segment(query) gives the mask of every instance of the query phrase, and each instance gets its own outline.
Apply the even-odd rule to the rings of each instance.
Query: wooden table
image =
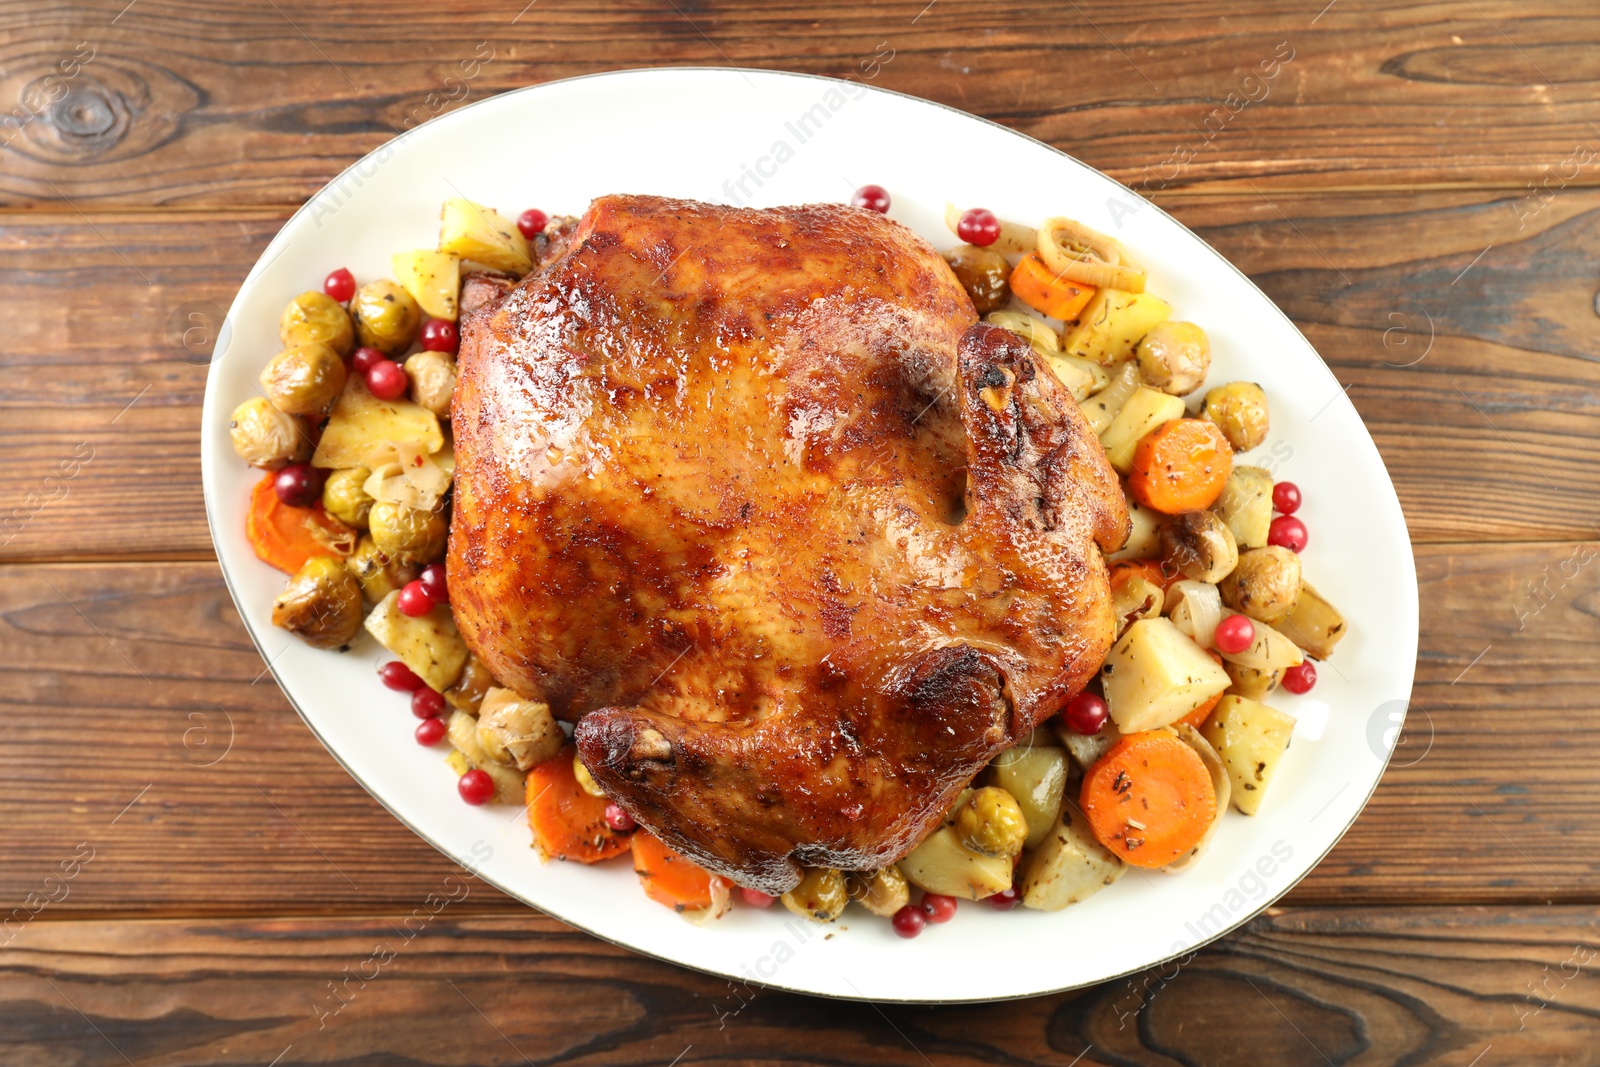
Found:
[[[0,100],[16,104],[0,147],[0,649],[0,1064],[650,1063],[1209,1064],[1510,1064],[1599,1062],[1600,737],[1594,728],[1600,670],[1600,465],[1592,459],[1600,432],[1600,11],[1591,0],[1286,0],[1241,6],[1215,0],[759,5],[720,0],[397,4],[110,2],[6,5],[0,17]],[[987,1007],[882,1008],[761,992],[737,1011],[730,985],[600,943],[475,884],[365,984],[346,981],[455,868],[384,812],[318,745],[265,673],[222,585],[203,517],[196,438],[213,322],[282,220],[320,186],[407,121],[532,82],[633,65],[736,64],[842,75],[887,49],[875,83],[971,110],[1059,146],[1153,197],[1247,271],[1299,324],[1349,390],[1390,467],[1414,538],[1422,598],[1421,662],[1404,745],[1363,817],[1337,849],[1284,901],[1183,968],[1075,993]],[[491,56],[463,89],[445,81],[472,54]]]

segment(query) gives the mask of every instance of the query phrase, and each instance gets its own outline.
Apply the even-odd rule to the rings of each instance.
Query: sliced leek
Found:
[[[1145,289],[1146,272],[1118,241],[1065,217],[1052,217],[1038,229],[1037,250],[1040,257],[1056,274],[1069,280],[1101,288],[1108,288],[1141,294]]]

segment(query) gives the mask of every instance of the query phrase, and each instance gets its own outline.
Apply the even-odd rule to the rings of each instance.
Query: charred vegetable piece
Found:
[[[1162,560],[1166,567],[1191,580],[1213,583],[1219,582],[1233,570],[1238,561],[1238,552],[1231,530],[1210,511],[1198,511],[1180,515],[1163,524],[1159,533]]]
[[[444,694],[446,701],[454,708],[477,714],[485,697],[490,690],[497,687],[496,682],[486,665],[474,655],[470,655],[459,678]]]
[[[945,254],[946,261],[971,300],[977,313],[983,315],[1005,307],[1010,297],[1008,278],[1010,267],[1005,257],[992,249],[968,245],[959,245]]]
[[[272,620],[274,625],[294,633],[314,647],[328,649],[341,647],[350,643],[360,631],[362,620],[362,602],[360,588],[338,560],[325,557],[309,559],[292,577],[273,605]]]

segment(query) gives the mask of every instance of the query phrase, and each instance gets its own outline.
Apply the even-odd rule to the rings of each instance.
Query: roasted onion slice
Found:
[[[1046,220],[1038,230],[1037,251],[1047,266],[1058,275],[1069,280],[1101,288],[1108,288],[1141,294],[1145,289],[1146,272],[1118,241],[1065,217],[1054,217]]]

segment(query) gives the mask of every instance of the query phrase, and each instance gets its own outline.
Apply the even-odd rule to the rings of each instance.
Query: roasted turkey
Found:
[[[1116,478],[1069,393],[1016,334],[978,322],[969,299],[938,253],[910,230],[874,212],[834,204],[759,211],[637,195],[596,199],[567,241],[515,287],[479,286],[464,318],[453,417],[457,463],[448,565],[452,603],[465,640],[502,682],[574,722],[578,752],[593,777],[641,824],[703,867],[770,894],[792,888],[805,865],[875,870],[910,851],[984,765],[1060,708],[1097,669],[1115,634],[1104,559],[1127,537],[1128,518]]]

